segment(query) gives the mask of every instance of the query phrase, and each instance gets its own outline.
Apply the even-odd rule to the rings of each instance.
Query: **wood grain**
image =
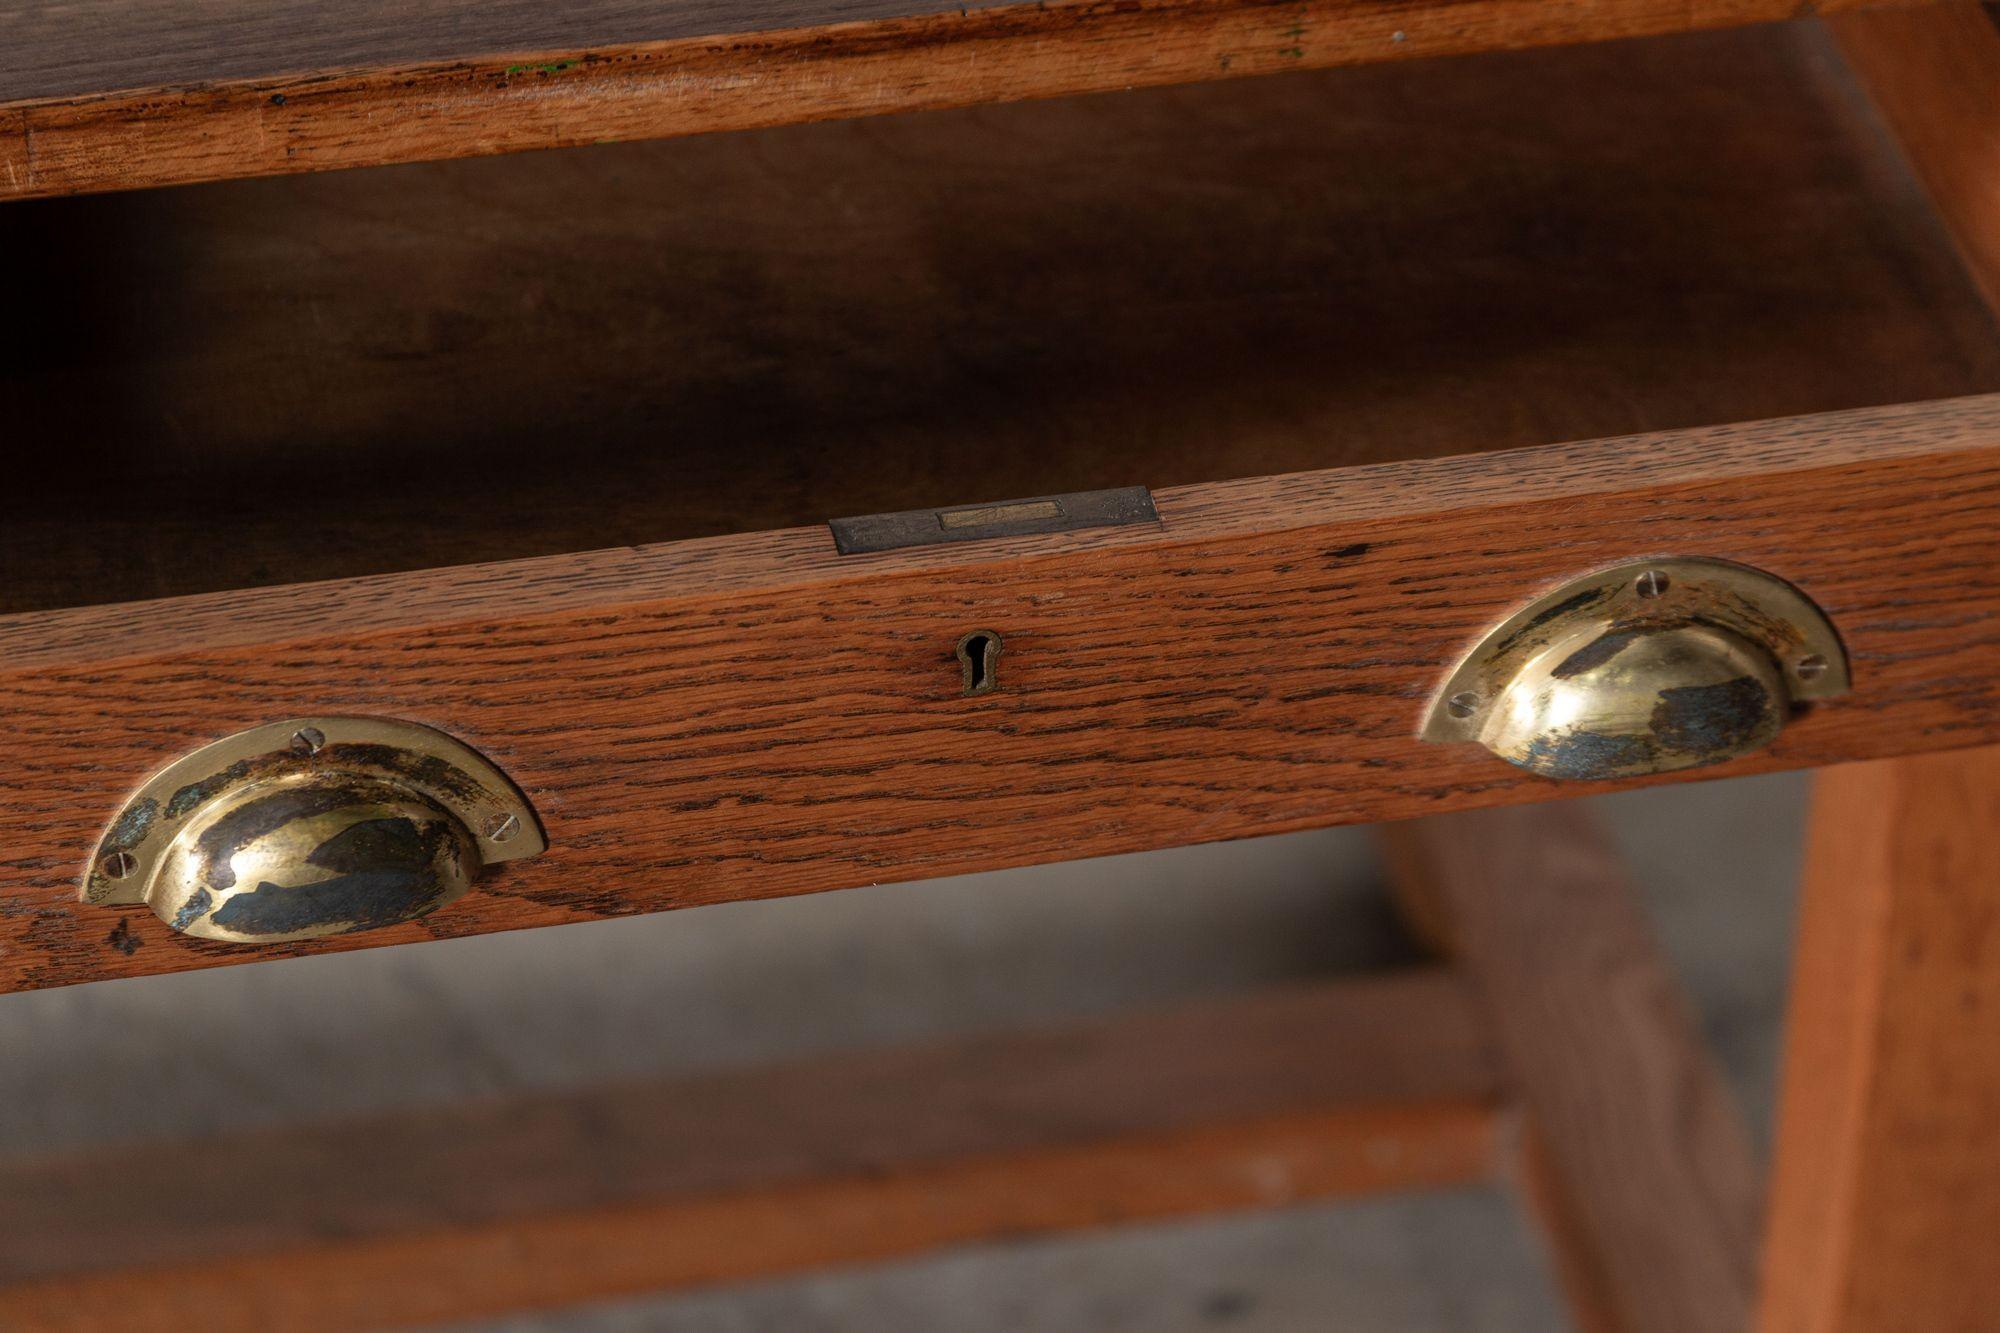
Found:
[[[2000,1302],[2000,1274],[1987,1260],[1988,1242],[2000,1229],[2000,847],[2000,749],[1835,768],[1818,776],[1811,821],[1792,994],[1760,1328],[1767,1333],[1877,1333],[1913,1328],[1959,1333],[1990,1329]]]
[[[1955,0],[1898,13],[1841,15],[1828,23],[1846,58],[1874,98],[1921,176],[1989,303],[2000,306],[2000,98],[2000,22],[1987,6]]]
[[[399,1326],[885,1257],[972,1239],[1486,1179],[1496,1156],[1500,1088],[1481,1024],[1461,979],[1436,969],[1222,999],[1034,1034],[981,1038],[944,1048],[851,1055],[805,1067],[410,1113],[351,1124],[300,1127],[185,1147],[139,1146],[45,1162],[0,1164],[0,1323],[11,1329],[283,1329]]]
[[[1706,1333],[1747,1328],[1753,1306],[1761,1185],[1740,1118],[1608,837],[1586,808],[1572,803],[1524,809],[1482,811],[1387,825],[1381,830],[1392,872],[1477,988],[1526,1119],[1523,1186],[1541,1216],[1584,1328],[1625,1333]]]
[[[1175,489],[1157,495],[1160,524],[840,558],[824,527],[373,579],[0,618],[0,975],[11,989],[569,921],[1591,792],[1514,771],[1474,747],[1432,746],[1414,739],[1426,698],[1444,669],[1494,620],[1573,574],[1650,551],[1740,559],[1795,582],[1834,619],[1853,659],[1855,693],[1792,722],[1771,751],[1694,777],[1767,770],[2000,741],[2000,398],[1978,398],[1611,441]],[[131,787],[191,745],[286,716],[329,711],[399,716],[450,731],[500,763],[535,801],[553,846],[541,859],[495,869],[471,895],[420,923],[298,948],[247,949],[178,937],[144,913],[81,909],[72,897],[79,867]],[[1004,636],[997,692],[964,700],[953,644],[975,627]]]
[[[0,394],[15,449],[0,497],[0,611],[50,609],[806,525],[845,515],[1141,483],[1163,487],[2000,390],[2000,336],[1914,182],[1814,25],[1775,27],[1280,78],[716,138],[19,205],[0,210],[0,244],[23,257],[14,297],[37,318],[0,324]]]
[[[1565,1179],[1538,1123],[1526,1117],[1517,1129],[1510,1174],[1519,1200],[1533,1220],[1549,1258],[1568,1313],[1578,1333],[1621,1333],[1630,1326],[1621,1313],[1619,1294],[1601,1254],[1604,1242],[1590,1231],[1591,1221]]]
[[[642,20],[653,31],[694,33],[653,41],[617,40],[630,6],[597,3],[576,20],[596,40],[524,51],[512,42],[541,39],[547,19],[522,20],[519,5],[486,15],[459,5],[438,7],[431,22],[393,24],[393,36],[356,40],[345,16],[311,25],[301,42],[284,25],[320,6],[297,0],[287,5],[202,4],[162,42],[160,8],[93,4],[98,23],[76,23],[64,5],[60,25],[15,18],[15,67],[0,70],[0,195],[20,198],[659,137],[1358,63],[1650,35],[1789,18],[1856,0],[1264,0],[1066,0],[897,16],[884,0],[678,7]],[[152,86],[123,85],[143,73]]]

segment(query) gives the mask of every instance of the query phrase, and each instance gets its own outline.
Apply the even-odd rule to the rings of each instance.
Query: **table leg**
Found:
[[[2000,1142],[2000,747],[1849,766],[1820,774],[1809,833],[1761,1307],[1762,1333],[1990,1330],[2000,1326]]]

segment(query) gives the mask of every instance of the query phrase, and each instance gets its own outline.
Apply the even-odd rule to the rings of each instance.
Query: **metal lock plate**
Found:
[[[934,509],[915,510],[833,519],[828,523],[838,551],[842,556],[883,552],[911,547],[1160,522],[1150,491],[1144,485],[1112,489]]]

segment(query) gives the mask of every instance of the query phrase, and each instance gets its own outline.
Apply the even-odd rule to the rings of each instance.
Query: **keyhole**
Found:
[[[1002,645],[1001,637],[993,631],[977,630],[966,634],[959,639],[955,651],[962,667],[963,695],[972,696],[993,692],[997,687],[997,664]]]

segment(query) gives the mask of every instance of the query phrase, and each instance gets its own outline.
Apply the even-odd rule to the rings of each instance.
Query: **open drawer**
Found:
[[[15,476],[0,501],[0,987],[18,989],[925,876],[1573,793],[1467,745],[1427,744],[1417,733],[1444,675],[1491,625],[1585,570],[1681,555],[1751,564],[1797,586],[1833,620],[1854,670],[1851,694],[1796,717],[1772,746],[1709,775],[2000,741],[2000,397],[2000,338],[1940,221],[1818,25],[1780,26],[524,156],[10,204],[0,214],[10,251],[31,256],[3,364]],[[475,747],[520,785],[548,835],[546,855],[493,868],[467,897],[418,921],[326,941],[247,948],[177,935],[144,909],[79,906],[76,888],[129,792],[164,764],[219,737],[288,718],[351,714],[422,722]],[[827,519],[1135,486],[1152,488],[1143,521],[841,554]],[[994,636],[996,688],[968,695],[967,634]]]

